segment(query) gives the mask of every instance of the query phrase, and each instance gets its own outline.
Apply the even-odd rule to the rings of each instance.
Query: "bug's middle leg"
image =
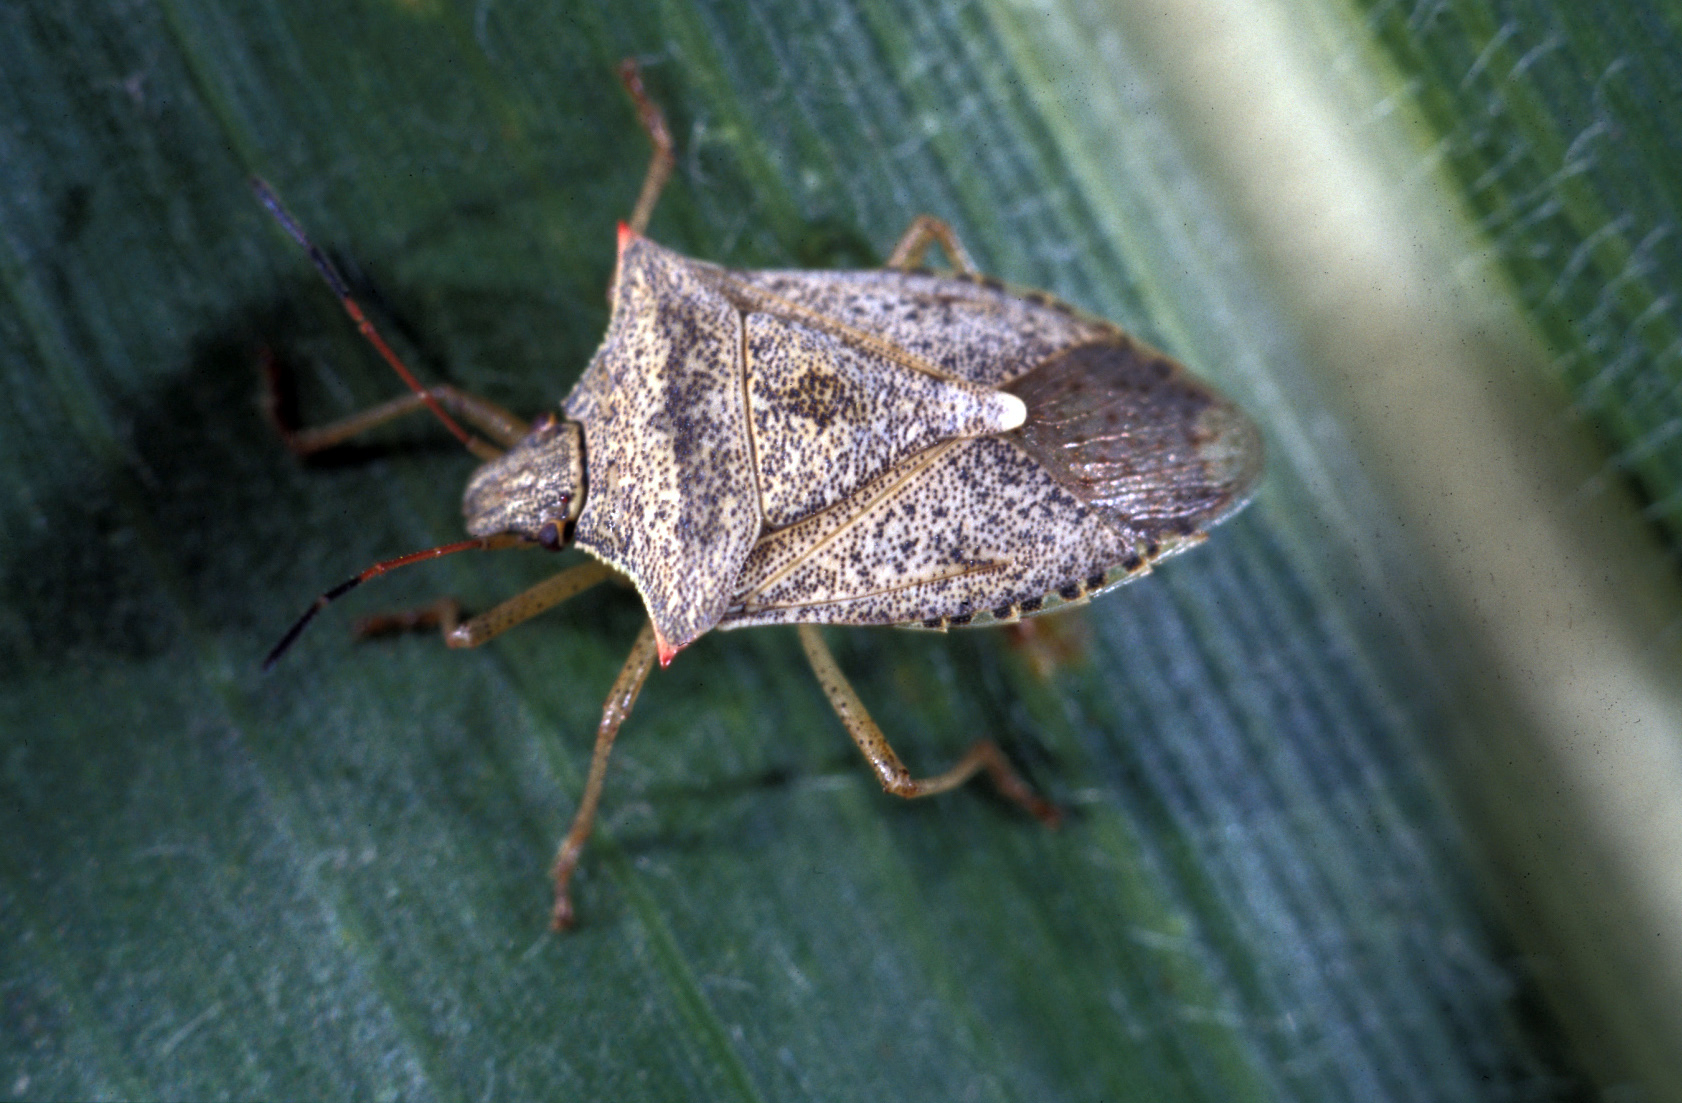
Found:
[[[551,928],[558,931],[570,928],[575,921],[568,888],[594,824],[610,753],[620,727],[630,713],[657,654],[652,622],[645,623],[604,705],[586,785],[572,825],[559,846],[551,868],[555,889]],[[594,560],[576,565],[507,600],[483,614],[458,624],[459,606],[448,597],[416,612],[368,619],[358,626],[359,635],[424,627],[440,626],[451,648],[476,647],[615,574],[614,570]]]
[[[619,74],[638,111],[639,120],[653,146],[651,159],[637,200],[627,224],[633,232],[640,234],[645,231],[659,197],[675,168],[675,158],[669,128],[661,109],[646,92],[642,82],[640,67],[634,58],[627,58],[620,63]]]
[[[864,707],[815,626],[803,624],[798,627],[802,645],[827,698],[888,793],[907,798],[927,796],[956,788],[984,769],[1000,793],[1048,825],[1056,826],[1061,817],[1057,808],[1034,791],[1011,766],[995,742],[989,739],[978,740],[953,767],[933,777],[913,778]]]
[[[967,276],[979,276],[979,270],[950,226],[944,221],[925,214],[917,216],[902,235],[886,263],[887,268],[906,270],[921,266],[930,244],[939,243],[954,271]]]
[[[591,833],[604,781],[608,759],[619,728],[631,711],[657,654],[653,622],[644,625],[604,705],[586,785],[571,827],[559,846],[551,868],[555,891],[551,928],[557,931],[569,929],[575,920],[570,894],[570,883],[585,845]]]

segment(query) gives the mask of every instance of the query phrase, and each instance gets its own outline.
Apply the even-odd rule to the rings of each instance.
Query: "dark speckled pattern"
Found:
[[[683,257],[632,234],[624,238],[608,335],[565,407],[583,425],[588,472],[576,543],[633,579],[667,650],[683,646],[711,628],[794,622],[947,626],[1008,620],[1072,603],[1147,571],[1154,560],[1201,540],[1205,529],[1240,506],[1261,472],[1260,434],[1241,412],[1164,355],[1039,293],[1011,291],[990,280],[903,272],[736,272]]]
[[[665,649],[684,646],[718,622],[734,588],[734,580],[761,528],[741,374],[742,316],[716,289],[716,268],[690,261],[635,235],[627,235],[620,254],[612,318],[604,342],[565,404],[566,413],[584,425],[588,492],[575,534],[577,544],[630,577],[643,597]]]
[[[766,526],[781,528],[843,500],[871,478],[901,460],[943,440],[1004,432],[1010,410],[996,392],[973,384],[941,379],[873,354],[801,322],[757,312],[747,317],[747,377],[758,475]]]

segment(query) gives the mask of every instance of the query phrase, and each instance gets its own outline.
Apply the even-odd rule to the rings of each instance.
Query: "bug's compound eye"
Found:
[[[533,435],[546,435],[553,432],[560,424],[560,418],[553,412],[545,412],[534,421],[530,430]]]
[[[549,521],[542,525],[538,530],[536,537],[538,543],[545,548],[552,551],[558,551],[563,547],[560,527],[555,521]]]

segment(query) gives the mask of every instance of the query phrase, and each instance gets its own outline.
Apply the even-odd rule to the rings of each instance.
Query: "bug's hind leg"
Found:
[[[271,350],[264,349],[260,360],[266,386],[265,407],[275,431],[290,450],[300,456],[308,456],[343,444],[356,436],[401,417],[428,409],[428,397],[473,425],[500,447],[475,439],[468,446],[481,459],[496,458],[504,448],[512,447],[530,431],[525,421],[492,402],[445,385],[427,388],[425,395],[414,393],[402,395],[367,409],[321,426],[301,428],[294,423],[289,385],[285,373]]]
[[[999,792],[1046,824],[1054,827],[1062,818],[1057,808],[1038,794],[1019,776],[992,739],[979,739],[951,769],[928,778],[913,778],[874,722],[839,667],[815,625],[799,625],[800,639],[818,680],[836,712],[888,793],[907,798],[923,797],[951,790],[984,769]]]
[[[610,754],[619,728],[630,713],[656,657],[657,650],[652,621],[645,623],[605,703],[597,734],[587,781],[573,823],[560,845],[551,868],[555,891],[551,928],[557,931],[568,929],[576,922],[568,888],[584,847],[592,831]]]
[[[946,222],[928,215],[918,215],[902,235],[885,265],[887,268],[907,270],[921,266],[930,244],[939,243],[956,273],[967,276],[978,276],[979,271],[954,231]]]

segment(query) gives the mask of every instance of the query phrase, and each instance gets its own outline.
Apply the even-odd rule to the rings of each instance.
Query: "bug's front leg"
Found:
[[[800,639],[816,675],[836,712],[887,792],[910,799],[940,793],[959,786],[984,769],[999,792],[1047,825],[1056,827],[1062,816],[1057,808],[1034,791],[1009,763],[995,742],[989,739],[978,740],[952,768],[931,778],[914,778],[905,767],[863,705],[839,667],[815,625],[799,625]]]
[[[925,214],[917,216],[902,235],[886,263],[887,268],[907,270],[921,266],[930,244],[939,243],[954,270],[961,275],[972,276],[979,275],[979,270],[950,226],[944,221]]]
[[[468,446],[479,459],[492,459],[524,437],[530,429],[524,421],[498,405],[445,384],[427,388],[424,394],[414,393],[403,395],[324,425],[300,429],[294,422],[289,382],[286,374],[271,350],[263,349],[260,363],[265,383],[265,409],[278,436],[295,455],[308,456],[338,446],[367,431],[405,416],[428,409],[428,399],[457,414],[496,442],[497,447],[475,438]]]
[[[585,788],[572,825],[559,846],[551,868],[555,889],[551,928],[557,931],[571,928],[576,921],[568,887],[593,828],[612,748],[621,724],[629,716],[657,654],[652,622],[645,623],[604,705]],[[435,626],[442,628],[450,647],[475,647],[615,574],[611,568],[592,560],[573,567],[515,596],[485,613],[459,624],[459,607],[448,597],[416,612],[371,618],[358,625],[358,633],[365,635]]]
[[[434,629],[440,629],[450,648],[478,647],[513,627],[546,611],[614,575],[614,570],[599,562],[592,560],[571,567],[504,601],[486,612],[462,622],[460,604],[452,597],[443,597],[421,608],[365,617],[355,625],[354,632],[360,639]]]

